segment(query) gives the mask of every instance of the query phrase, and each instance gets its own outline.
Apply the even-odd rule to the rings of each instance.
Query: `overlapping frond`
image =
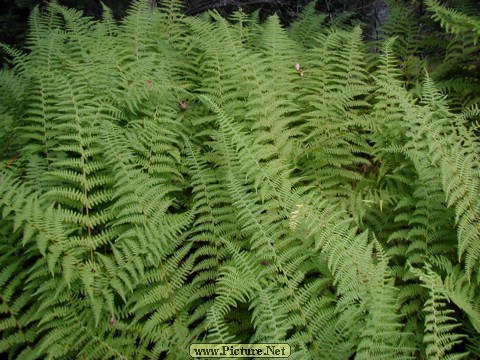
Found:
[[[348,12],[323,25],[328,16],[316,14],[312,3],[288,30],[275,15],[261,21],[258,13],[237,12],[226,19],[215,11],[194,17],[182,15],[180,0],[135,0],[119,24],[105,5],[102,20],[95,21],[54,2],[41,12],[37,7],[31,14],[26,53],[4,45],[0,46],[11,60],[11,68],[0,71],[0,343],[0,354],[12,359],[187,359],[191,344],[288,343],[292,350],[291,359],[456,359],[478,355],[480,340],[479,146],[475,125],[479,112],[475,102],[475,88],[469,94],[457,79],[444,81],[450,69],[463,66],[477,49],[472,38],[456,36],[446,51],[445,65],[436,67],[432,78],[425,74],[419,24],[406,18],[407,6],[389,3],[393,13],[383,29],[382,43],[367,49],[362,30]],[[459,13],[441,12],[454,20],[445,26],[457,34]],[[451,89],[455,94],[447,98],[443,91]]]

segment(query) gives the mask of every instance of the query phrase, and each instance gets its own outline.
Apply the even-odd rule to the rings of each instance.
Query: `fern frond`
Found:
[[[1,246],[0,267],[0,331],[2,334],[0,341],[0,353],[5,354],[10,358],[32,358],[34,353],[33,349],[34,345],[38,338],[38,334],[32,325],[37,323],[38,319],[36,312],[38,304],[32,303],[28,300],[34,295],[34,289],[22,289],[28,277],[28,273],[21,270],[26,265],[27,257],[21,258],[17,256],[18,249],[5,243]],[[4,235],[8,229],[5,225],[6,220],[4,219],[4,225],[1,230]]]
[[[448,32],[456,34],[472,34],[477,41],[480,36],[480,20],[477,16],[465,14],[454,9],[443,6],[435,0],[424,0],[428,10],[433,13],[433,19],[439,22],[442,27]]]
[[[316,13],[314,2],[309,2],[304,8],[298,19],[289,27],[288,32],[289,36],[297,43],[307,49],[315,46],[315,37],[320,33],[324,31],[324,24],[327,18],[326,14],[320,14]]]
[[[417,275],[429,292],[429,298],[425,301],[424,309],[426,314],[425,319],[425,330],[424,343],[426,343],[426,352],[427,356],[437,359],[459,359],[467,357],[469,353],[456,353],[448,354],[453,347],[463,341],[464,335],[454,333],[454,331],[459,325],[453,316],[454,310],[448,309],[447,304],[448,299],[443,289],[443,283],[441,278],[427,265],[424,271],[417,269],[412,269],[412,272]]]
[[[406,359],[414,359],[416,353],[419,349],[409,344],[414,344],[413,334],[405,330],[402,323],[399,303],[397,299],[399,293],[398,289],[392,285],[393,281],[389,271],[388,263],[389,259],[385,257],[381,248],[375,248],[375,253],[376,263],[367,276],[371,286],[371,292],[369,295],[369,313],[365,322],[365,328],[362,332],[357,355],[357,359],[372,359],[376,358],[381,359],[393,358]]]
[[[465,253],[466,270],[469,275],[478,266],[480,257],[480,248],[479,244],[480,234],[480,225],[478,221],[479,217],[480,205],[478,200],[480,185],[480,179],[474,175],[472,169],[477,167],[479,163],[478,155],[472,153],[470,149],[464,148],[462,144],[458,143],[452,149],[451,157],[445,159],[442,165],[443,178],[442,179],[449,206],[455,204],[456,221],[458,225],[458,254],[461,258]]]

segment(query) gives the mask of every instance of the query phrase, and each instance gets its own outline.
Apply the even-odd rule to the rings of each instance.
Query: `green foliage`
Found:
[[[393,47],[395,55],[402,71],[402,75],[410,88],[415,91],[416,95],[420,97],[422,80],[426,68],[440,92],[449,95],[450,107],[452,111],[459,112],[470,106],[478,106],[480,102],[480,68],[477,60],[480,49],[479,37],[480,23],[478,16],[478,2],[470,0],[459,0],[449,1],[447,6],[435,0],[426,0],[412,5],[399,1],[387,0],[389,11],[388,18],[381,26],[380,40],[385,40],[393,36],[398,38]]]
[[[468,2],[462,2],[461,5],[463,5],[461,11],[451,8],[444,7],[435,0],[425,0],[425,4],[428,10],[433,13],[433,19],[439,22],[446,31],[454,34],[473,35],[476,42],[480,36],[480,18],[478,17],[478,13],[475,15],[476,10],[478,10],[473,2],[467,6]]]
[[[182,15],[179,1],[165,1],[152,10],[148,1],[134,1],[124,20],[118,25],[107,7],[98,22],[53,2],[41,13],[36,7],[29,20],[28,52],[1,46],[11,60],[11,68],[0,72],[1,141],[0,146],[0,332],[0,354],[11,359],[187,359],[191,343],[289,343],[293,359],[442,359],[479,358],[480,330],[480,178],[479,141],[471,126],[480,113],[474,101],[466,108],[458,91],[445,96],[445,79],[436,84],[440,68],[408,74],[408,66],[423,48],[414,23],[405,20],[405,8],[398,4],[385,28],[386,37],[373,57],[362,37],[362,28],[349,22],[350,14],[328,22],[326,16],[315,14],[312,4],[289,29],[284,29],[275,15],[261,23],[256,14],[235,13],[227,20],[214,11],[193,18]]]

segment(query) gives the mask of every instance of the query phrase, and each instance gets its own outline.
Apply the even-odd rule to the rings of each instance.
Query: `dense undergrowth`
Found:
[[[433,21],[428,29],[405,14],[410,7],[392,2],[381,40],[364,42],[361,25],[347,14],[331,19],[308,6],[301,17],[285,30],[275,15],[260,23],[256,14],[234,13],[228,21],[213,12],[194,17],[181,15],[179,3],[172,0],[152,9],[147,1],[134,1],[122,24],[116,23],[107,7],[100,22],[83,17],[81,13],[52,3],[43,14],[32,12],[27,52],[3,46],[12,66],[0,72],[0,186],[2,217],[0,224],[0,353],[12,359],[187,359],[191,343],[290,343],[293,352],[289,359],[480,359],[480,233],[478,109],[478,76],[472,56],[479,53],[477,17],[425,0],[429,18],[445,28],[442,39]]]

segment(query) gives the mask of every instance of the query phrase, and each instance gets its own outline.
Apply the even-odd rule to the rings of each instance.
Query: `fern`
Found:
[[[427,344],[426,351],[427,356],[438,359],[444,358],[447,359],[461,359],[468,355],[468,353],[447,354],[454,345],[460,343],[463,335],[453,333],[453,330],[459,326],[451,315],[454,310],[445,309],[445,303],[448,299],[443,292],[441,279],[427,266],[424,273],[420,270],[412,270],[419,276],[420,280],[424,282],[424,286],[428,288],[429,293],[429,297],[425,303],[426,322],[424,342]]]
[[[405,19],[416,10],[394,2],[380,42],[367,43],[353,14],[347,12],[329,20],[309,5],[298,20],[286,29],[275,14],[261,22],[259,13],[237,12],[226,18],[212,11],[195,17],[184,15],[179,0],[162,1],[156,8],[147,0],[133,1],[124,19],[117,24],[107,6],[98,22],[55,2],[32,12],[26,52],[2,45],[11,67],[0,72],[0,113],[2,117],[0,155],[0,249],[0,354],[11,359],[187,359],[191,343],[288,343],[294,359],[417,359],[478,357],[479,332],[478,155],[476,89],[469,92],[451,72],[464,66],[477,50],[473,37],[451,22],[444,27],[456,34],[448,47],[441,41],[423,42],[423,30],[414,19]],[[426,3],[444,19],[450,12],[435,3]],[[436,65],[435,50],[448,54],[444,66]]]
[[[444,7],[436,1],[432,0],[426,0],[425,2],[427,9],[433,13],[433,18],[441,24],[447,32],[458,34],[467,34],[471,33],[477,40],[480,35],[480,20],[478,17],[463,13],[454,9]]]

